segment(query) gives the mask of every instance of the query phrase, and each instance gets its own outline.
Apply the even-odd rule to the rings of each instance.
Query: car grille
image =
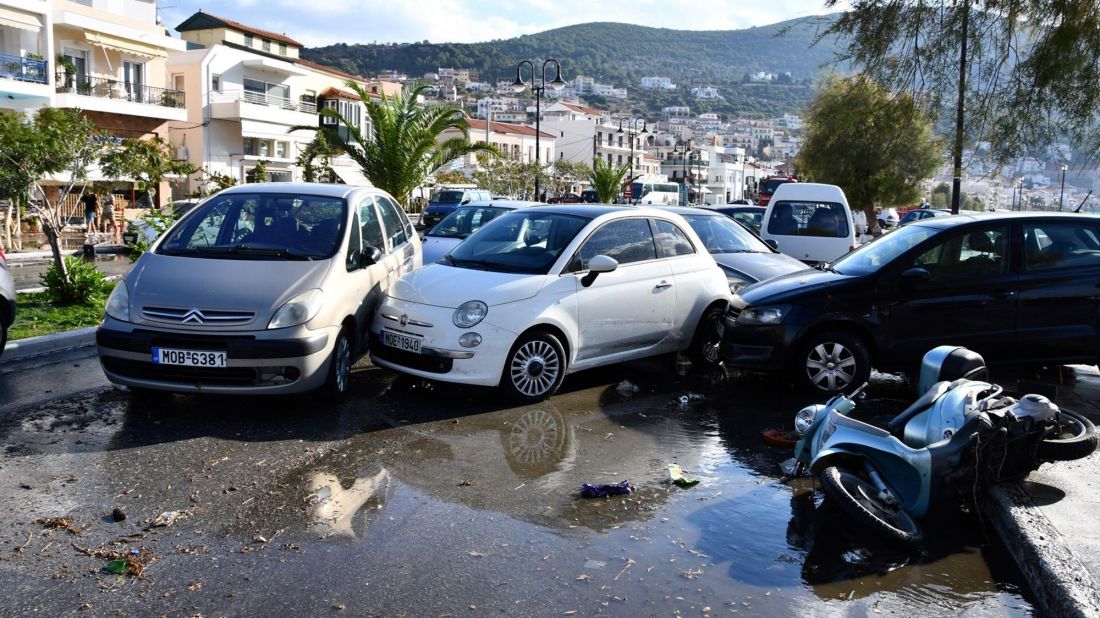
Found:
[[[225,386],[260,386],[274,383],[269,379],[261,382],[259,372],[256,368],[240,367],[213,368],[173,366],[113,357],[101,357],[105,370],[125,378],[177,383]],[[281,383],[291,383],[301,376],[297,368],[287,367],[281,369],[282,378]],[[264,368],[270,370],[277,368]]]
[[[236,311],[191,308],[143,307],[141,316],[148,321],[172,324],[187,324],[217,326],[233,326],[244,325],[252,322],[255,316],[254,312]]]

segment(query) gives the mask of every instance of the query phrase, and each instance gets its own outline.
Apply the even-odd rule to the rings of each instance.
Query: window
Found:
[[[283,56],[286,56],[288,52],[287,43],[283,42],[279,42],[279,54]]]
[[[264,38],[266,39],[262,39],[262,50],[266,52],[270,52],[271,50],[271,45],[272,41],[268,39]]]
[[[591,235],[580,248],[573,262],[574,270],[582,271],[587,269],[589,261],[596,255],[605,255],[614,259],[621,265],[648,260],[656,259],[657,255],[652,232],[647,219],[626,219],[607,223]]]
[[[275,158],[289,158],[288,149],[288,142],[284,141],[279,141],[275,143]]]
[[[214,74],[211,78],[211,89],[215,92],[221,92],[221,74]]]
[[[245,33],[244,38],[244,45],[250,48],[254,46],[254,38],[252,34]]]
[[[123,71],[128,100],[138,102],[143,102],[144,98],[144,63],[130,62],[128,61],[123,63]]]
[[[384,197],[379,196],[376,199],[388,237],[391,250],[396,248],[406,242],[408,238],[408,234],[405,223],[406,219],[403,220],[398,208],[392,201]]]
[[[943,280],[994,275],[1004,273],[1007,266],[1008,226],[1000,226],[976,229],[953,235],[920,254],[913,262],[911,266],[924,268],[929,271],[932,280]]]
[[[385,244],[383,234],[373,198],[367,197],[360,206],[359,212],[361,219],[361,233],[363,246],[372,246],[379,249],[380,251],[385,252]]]
[[[829,202],[781,201],[776,204],[768,223],[768,232],[773,235],[806,236],[836,238],[848,237],[849,230],[846,209],[843,204]]]
[[[183,74],[173,74],[172,79],[173,89],[181,92],[185,89],[184,76]]]
[[[665,257],[671,257],[687,255],[692,255],[696,252],[691,242],[683,231],[673,223],[662,220],[656,220],[657,235],[656,236],[657,244],[661,251],[661,255]],[[718,217],[710,217],[716,219]]]
[[[1081,268],[1100,267],[1100,239],[1094,226],[1080,223],[1038,223],[1024,225],[1025,271],[1036,271],[1070,267]]]
[[[362,254],[361,233],[358,214],[352,214],[352,223],[346,255],[346,270],[349,272],[359,269]]]

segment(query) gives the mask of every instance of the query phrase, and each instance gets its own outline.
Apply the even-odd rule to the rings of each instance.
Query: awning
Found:
[[[355,186],[363,186],[372,187],[373,185],[362,173],[360,168],[352,166],[332,166],[333,171],[346,185]]]
[[[0,7],[0,26],[5,26],[37,33],[41,31],[42,27],[40,20],[35,15],[2,7]]]
[[[107,49],[117,51],[122,53],[150,58],[161,57],[167,57],[167,53],[164,49],[138,42],[99,33],[86,32],[85,37],[88,43]]]

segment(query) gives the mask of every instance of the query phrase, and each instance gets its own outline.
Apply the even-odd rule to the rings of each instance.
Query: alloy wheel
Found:
[[[552,345],[540,338],[524,343],[513,355],[510,365],[510,374],[512,383],[519,392],[528,397],[538,397],[549,391],[557,381],[561,370],[561,362],[558,354]]]
[[[851,385],[854,380],[857,367],[857,361],[851,350],[838,342],[824,342],[815,346],[809,351],[805,364],[805,369],[811,383],[818,388],[830,392],[840,391]]]

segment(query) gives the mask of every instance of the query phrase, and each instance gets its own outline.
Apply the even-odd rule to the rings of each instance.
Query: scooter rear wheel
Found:
[[[1059,412],[1059,427],[1053,431],[1051,436],[1041,441],[1037,450],[1038,459],[1046,461],[1068,461],[1081,459],[1090,455],[1096,450],[1098,442],[1096,428],[1090,420],[1079,414],[1062,408]]]
[[[820,473],[819,478],[824,493],[836,506],[855,521],[856,526],[864,526],[890,541],[907,546],[919,546],[922,541],[922,534],[919,527],[909,514],[901,508],[883,504],[877,497],[878,492],[874,485],[853,473],[834,466],[827,468]]]

